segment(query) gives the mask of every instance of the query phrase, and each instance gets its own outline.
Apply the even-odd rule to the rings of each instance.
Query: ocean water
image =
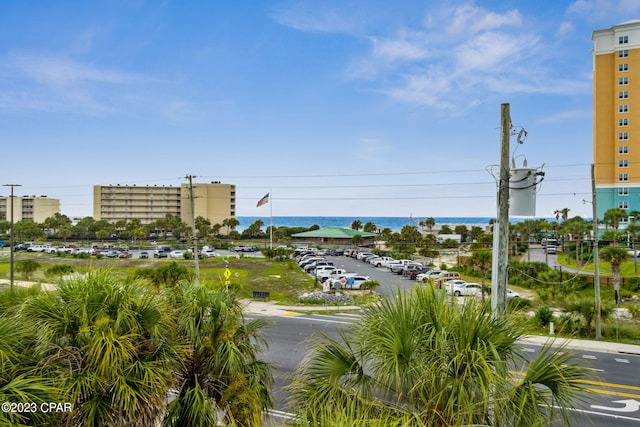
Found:
[[[269,217],[239,216],[237,218],[240,223],[237,229],[240,232],[249,226],[257,220],[261,220],[265,225],[263,229],[269,226],[271,220],[275,227],[285,226],[288,227],[304,227],[308,228],[313,225],[317,225],[322,228],[330,226],[335,226],[350,227],[355,220],[359,220],[363,225],[369,222],[373,222],[379,229],[389,228],[393,231],[400,231],[404,225],[417,225],[426,218],[392,217],[336,217],[314,216],[275,216],[270,219]],[[484,226],[488,225],[491,218],[487,217],[435,217],[435,229],[438,229],[443,224],[454,225],[464,224],[471,228],[471,226]]]

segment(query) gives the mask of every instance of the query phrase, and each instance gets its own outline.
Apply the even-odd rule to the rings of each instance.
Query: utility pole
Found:
[[[592,194],[592,208],[593,222],[594,244],[593,252],[594,260],[594,280],[595,302],[596,319],[595,320],[595,332],[597,341],[601,339],[601,305],[600,288],[599,265],[599,254],[598,231],[598,225],[597,212],[596,197],[595,174],[595,168],[593,163],[591,166]]]
[[[10,287],[13,292],[14,285],[14,248],[15,244],[14,235],[14,187],[18,187],[22,185],[18,184],[4,184],[3,186],[11,187],[10,198]]]
[[[506,300],[508,253],[509,223],[509,189],[510,173],[509,164],[511,123],[510,110],[510,106],[507,102],[501,105],[501,145],[500,168],[498,191],[498,213],[497,222],[494,226],[492,277],[492,310],[494,317],[506,314]]]
[[[185,179],[188,179],[189,183],[189,193],[191,213],[192,236],[194,247],[194,254],[195,280],[197,285],[201,284],[200,283],[199,254],[198,256],[198,240],[196,227],[195,222],[195,206],[193,192],[193,184],[192,180],[195,176],[190,175],[186,175]]]

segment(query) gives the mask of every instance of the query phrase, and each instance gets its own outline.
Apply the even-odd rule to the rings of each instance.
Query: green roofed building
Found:
[[[358,235],[362,237],[361,245],[371,245],[374,243],[374,239],[377,235],[374,233],[351,229],[347,227],[330,226],[325,228],[293,234],[292,237],[299,242],[320,243],[334,245],[346,245],[350,244],[354,236]]]

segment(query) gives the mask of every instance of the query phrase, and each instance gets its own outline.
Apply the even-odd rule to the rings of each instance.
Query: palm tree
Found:
[[[611,208],[606,211],[603,218],[606,225],[611,227],[616,230],[618,230],[621,221],[628,217],[626,210],[619,208]]]
[[[609,246],[600,251],[600,255],[603,260],[610,263],[612,272],[614,287],[614,296],[615,304],[618,305],[620,298],[619,294],[620,286],[620,266],[629,256],[625,249],[613,246]]]
[[[632,221],[626,228],[627,233],[630,235],[633,254],[634,260],[634,272],[635,276],[638,276],[638,265],[637,261],[638,257],[636,251],[636,245],[638,236],[640,233],[640,224],[636,223],[635,215]]]
[[[375,223],[374,223],[370,221],[366,223],[365,223],[363,227],[363,231],[372,233],[376,233],[378,229],[378,228]]]
[[[173,332],[173,321],[162,298],[140,282],[122,282],[105,272],[93,271],[60,282],[57,292],[43,293],[27,300],[21,310],[24,320],[36,328],[41,353],[43,372],[60,392],[59,400],[73,404],[74,411],[61,413],[61,425],[105,426],[154,426],[165,407],[164,399],[172,384],[175,370],[183,348],[176,343]]]
[[[41,264],[34,260],[30,259],[26,259],[17,262],[15,266],[16,272],[24,274],[25,280],[29,281],[31,276],[37,269],[41,268]]]
[[[484,290],[485,286],[485,280],[487,272],[492,266],[492,253],[488,251],[484,250],[474,251],[471,256],[468,260],[468,264],[480,270],[481,276],[482,300],[483,302],[485,299],[485,294]]]
[[[32,323],[27,322],[16,313],[3,313],[0,319],[0,372],[0,399],[4,402],[31,402],[39,409],[41,404],[48,402],[59,401],[59,395],[51,380],[43,375],[39,366],[40,360],[37,343],[38,343],[36,329]],[[50,415],[40,411],[30,412],[12,412],[3,410],[0,414],[0,426],[55,425],[51,422],[46,422]],[[5,290],[2,294],[3,299],[9,300],[21,293],[26,296],[29,291],[19,290]],[[9,310],[15,309],[15,305],[10,305]]]
[[[264,318],[243,322],[242,308],[232,295],[222,287],[214,288],[196,285],[192,282],[183,282],[174,288],[174,306],[179,308],[175,314],[180,334],[188,344],[188,352],[180,362],[176,398],[169,404],[164,426],[202,426],[217,425],[217,411],[224,411],[228,419],[240,426],[259,425],[262,410],[272,406],[270,387],[272,380],[270,366],[257,357],[266,344],[260,333],[266,324]]]
[[[229,235],[232,229],[233,229],[238,225],[241,223],[234,217],[229,217],[231,218],[224,219],[222,223],[222,226],[227,227],[227,235]]]
[[[572,414],[572,407],[581,387],[579,382],[588,372],[566,348],[560,351],[545,345],[534,360],[529,362],[516,343],[524,331],[514,320],[504,316],[491,316],[489,305],[470,300],[463,304],[449,304],[444,292],[428,287],[417,287],[410,293],[398,293],[397,297],[383,300],[378,306],[368,308],[360,320],[336,339],[325,336],[317,340],[298,369],[291,385],[293,411],[299,414],[312,425],[334,425],[337,417],[345,425],[450,426],[457,425],[505,425],[518,426],[549,425],[559,413],[567,425]],[[510,366],[518,366],[518,372],[509,372]]]
[[[424,223],[427,228],[428,229],[430,234],[432,233],[432,230],[436,223],[436,221],[434,217],[429,217],[424,220]]]
[[[362,222],[359,220],[354,220],[351,225],[351,229],[356,230],[358,230],[362,229]]]

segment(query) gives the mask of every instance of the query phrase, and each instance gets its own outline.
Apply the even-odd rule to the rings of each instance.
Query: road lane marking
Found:
[[[619,363],[627,363],[627,364],[631,362],[627,359],[623,359],[615,358],[615,361]]]
[[[636,418],[614,414],[602,412],[573,408],[566,408],[573,412],[581,413],[589,415],[596,415],[623,420],[636,421],[636,422],[640,421],[640,418]],[[552,406],[553,408],[558,409],[563,409],[558,406]]]

